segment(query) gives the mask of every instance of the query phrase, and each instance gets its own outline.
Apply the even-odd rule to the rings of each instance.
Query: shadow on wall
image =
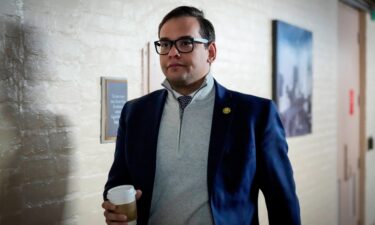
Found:
[[[0,14],[0,188],[0,224],[4,225],[11,224],[59,224],[65,220],[64,211],[68,197],[67,188],[71,169],[72,147],[68,124],[64,116],[52,113],[45,107],[41,107],[40,99],[45,99],[48,94],[47,85],[38,92],[32,91],[35,84],[41,82],[32,70],[30,57],[39,57],[38,53],[29,51],[25,33],[27,32],[22,25],[19,17]]]

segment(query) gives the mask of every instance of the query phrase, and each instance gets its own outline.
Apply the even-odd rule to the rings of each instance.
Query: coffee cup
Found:
[[[110,202],[116,206],[115,212],[118,213],[123,214],[127,216],[127,220],[129,225],[136,225],[137,217],[136,197],[136,192],[133,186],[131,185],[122,185],[110,189],[107,194],[107,197]]]

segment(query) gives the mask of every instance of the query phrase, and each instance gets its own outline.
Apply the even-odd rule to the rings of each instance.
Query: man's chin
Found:
[[[187,74],[185,73],[178,72],[180,73],[167,73],[166,76],[167,79],[172,82],[185,82],[186,79],[187,81]]]
[[[180,79],[171,79],[167,78],[168,82],[174,87],[180,87],[187,86],[189,84],[186,80]]]

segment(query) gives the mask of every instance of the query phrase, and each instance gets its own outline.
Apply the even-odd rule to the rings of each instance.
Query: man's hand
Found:
[[[102,204],[102,208],[106,211],[104,211],[104,216],[108,225],[127,225],[127,219],[126,215],[115,213],[116,206],[108,201],[104,201]],[[142,191],[141,190],[137,190],[136,193],[136,198],[137,200],[141,197],[142,193]]]

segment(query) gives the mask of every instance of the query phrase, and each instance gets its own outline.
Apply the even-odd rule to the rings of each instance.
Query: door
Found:
[[[360,13],[355,9],[341,3],[339,3],[338,16],[338,121],[338,151],[339,205],[339,225],[353,225],[358,224],[359,218],[359,165],[360,143],[360,109],[359,104],[360,82],[360,54],[359,37]]]

